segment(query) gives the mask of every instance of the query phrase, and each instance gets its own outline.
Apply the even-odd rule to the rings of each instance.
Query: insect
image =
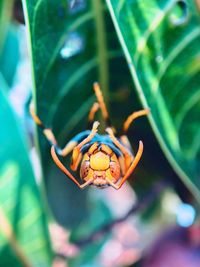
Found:
[[[140,160],[143,152],[143,145],[142,141],[139,141],[139,147],[135,157],[134,157],[130,143],[126,134],[132,122],[137,118],[148,114],[150,109],[146,109],[134,112],[127,118],[123,125],[122,134],[117,136],[114,129],[111,125],[108,112],[106,107],[100,87],[98,83],[94,83],[94,89],[97,100],[93,105],[89,113],[88,120],[91,130],[86,130],[78,134],[69,141],[62,150],[58,145],[55,136],[50,128],[46,128],[38,116],[36,115],[32,103],[30,106],[30,112],[36,124],[42,129],[44,134],[51,145],[51,155],[55,163],[67,177],[71,179],[79,188],[83,189],[89,185],[93,185],[99,188],[103,188],[111,186],[117,190],[121,188],[122,186],[132,173]],[[68,169],[64,166],[59,157],[65,157],[72,152],[72,155],[70,167],[73,172],[77,171],[80,165],[80,176],[82,183],[80,183]],[[95,114],[100,108],[106,127],[105,134],[99,134],[98,131],[99,122],[94,120]]]

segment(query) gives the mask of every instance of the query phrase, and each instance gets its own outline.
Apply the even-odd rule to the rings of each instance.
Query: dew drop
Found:
[[[155,59],[157,63],[161,63],[163,60],[163,59],[162,55],[157,55]]]
[[[74,14],[85,9],[86,7],[86,0],[68,0],[68,7],[71,14]]]
[[[71,32],[73,33],[68,34],[68,36],[60,52],[61,57],[65,59],[67,59],[78,54],[84,49],[85,45],[83,38],[77,33],[75,32]]]

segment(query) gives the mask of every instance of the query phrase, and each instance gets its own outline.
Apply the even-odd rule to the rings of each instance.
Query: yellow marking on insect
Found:
[[[120,166],[122,175],[126,174],[125,173],[125,162],[123,156],[120,156],[118,159]]]
[[[96,142],[89,148],[88,153],[91,154],[98,148],[98,143]]]
[[[113,152],[111,148],[104,144],[101,144],[101,151],[105,152],[106,154],[111,155]]]
[[[111,161],[119,162],[118,161],[117,156],[114,154],[111,156]]]
[[[109,165],[110,161],[109,156],[100,151],[96,153],[92,155],[91,154],[90,161],[90,165],[92,169],[97,170],[105,170],[109,168]]]
[[[75,162],[76,164],[78,157],[79,159],[80,151],[76,146],[73,151],[72,157],[72,161],[70,166],[73,171],[75,168]]]
[[[93,178],[94,171],[91,169],[89,169],[88,175],[85,177],[84,178],[85,181],[89,181],[92,177]]]
[[[111,182],[116,182],[116,180],[111,174],[110,169],[109,169],[107,170],[106,171],[106,180],[110,181]]]
[[[89,156],[86,152],[86,154],[84,154],[82,161],[82,162],[87,161],[91,158]]]

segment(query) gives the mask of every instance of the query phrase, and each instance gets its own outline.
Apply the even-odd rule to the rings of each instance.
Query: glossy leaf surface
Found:
[[[173,0],[165,1],[128,1],[106,0],[119,38],[127,60],[137,91],[144,107],[149,107],[151,111],[150,121],[157,138],[166,156],[179,176],[199,201],[200,199],[199,195],[200,183],[199,177],[200,169],[200,122],[199,118],[200,110],[200,66],[199,62],[200,48],[200,38],[199,15],[193,1],[177,1]]]
[[[17,68],[17,64],[19,63],[20,56],[19,41],[20,35],[18,26],[14,25],[15,24],[10,23],[4,43],[3,47],[2,48],[2,53],[0,53],[0,79],[4,79],[4,80],[10,88],[13,84]]]
[[[120,74],[121,69],[125,68],[127,70],[113,26],[112,22],[105,5],[103,1],[40,1],[33,0],[29,1],[23,1],[26,18],[26,23],[29,30],[35,88],[34,93],[35,101],[38,115],[47,127],[52,127],[59,144],[62,147],[68,142],[71,137],[87,128],[87,115],[95,99],[92,87],[94,82],[98,80],[101,84],[106,101],[110,100],[108,96],[111,92],[108,88],[116,89],[116,86],[123,88],[125,79],[127,83],[130,73]],[[57,218],[60,222],[70,227],[76,227],[76,225],[86,218],[89,211],[87,201],[87,190],[81,191],[66,177],[55,166],[50,156],[50,148],[40,131],[39,138],[47,191],[50,203]],[[117,78],[110,75],[112,69],[118,72]],[[77,212],[72,213],[71,207]],[[65,166],[70,166],[67,162]],[[79,172],[75,175],[79,176]]]
[[[1,2],[0,0],[0,37],[1,35],[0,44],[0,78],[1,82],[7,84],[4,86],[8,85],[11,86],[12,84],[16,69],[18,61],[19,61],[19,38],[17,30],[17,26],[11,23],[12,18],[12,14],[13,0],[9,1],[2,0]]]
[[[20,129],[20,124],[13,113],[5,95],[3,94],[4,89],[2,84],[0,84],[0,119],[1,129],[0,136],[1,140],[0,153],[0,261],[2,266],[50,266],[51,258],[51,252],[47,227],[46,220],[44,213],[44,208],[39,190],[35,180],[24,139],[25,139]]]
[[[0,3],[0,34],[1,38],[0,43],[0,56],[2,53],[2,49],[4,45],[5,40],[6,38],[9,25],[10,19],[11,19],[12,9],[14,1],[12,0],[8,1],[4,0],[1,0]]]

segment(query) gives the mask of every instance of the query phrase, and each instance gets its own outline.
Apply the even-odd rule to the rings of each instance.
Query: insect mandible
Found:
[[[58,145],[55,136],[50,128],[46,128],[41,120],[35,113],[32,102],[30,106],[30,112],[36,124],[42,129],[44,134],[51,145],[51,155],[55,163],[67,177],[71,179],[78,187],[83,189],[89,185],[93,185],[99,188],[104,188],[108,186],[111,186],[117,190],[121,188],[122,186],[132,173],[140,160],[143,152],[143,145],[142,141],[139,141],[139,149],[134,157],[130,143],[126,134],[132,122],[137,118],[148,114],[150,109],[145,109],[132,113],[124,122],[121,134],[117,136],[114,129],[111,125],[108,112],[106,107],[100,87],[98,83],[94,83],[94,90],[98,101],[94,103],[89,113],[88,119],[91,130],[84,131],[78,134],[69,141],[62,150]],[[74,176],[63,164],[60,160],[58,156],[65,157],[72,152],[72,157],[70,167],[73,172],[77,171],[80,164],[80,176],[82,183],[79,182]],[[105,134],[98,134],[98,127],[100,123],[94,120],[95,115],[99,108],[100,108],[106,127]]]

